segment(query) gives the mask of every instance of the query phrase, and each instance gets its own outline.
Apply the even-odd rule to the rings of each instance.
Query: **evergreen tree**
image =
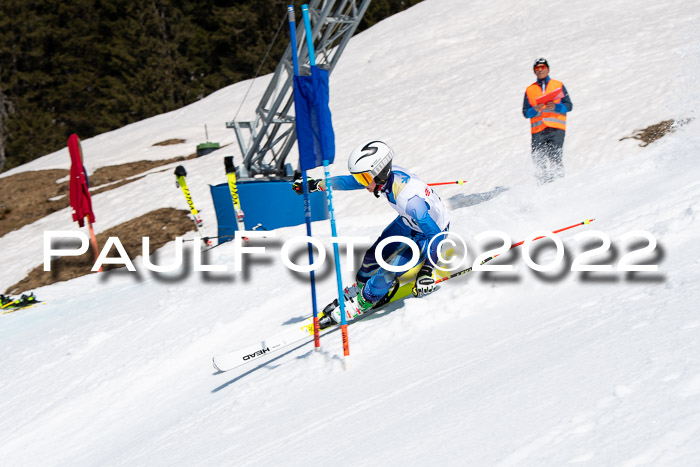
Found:
[[[1,0],[0,5],[0,170],[10,168],[65,147],[69,134],[76,133],[85,139],[145,118],[180,108],[232,83],[274,70],[288,43],[286,31],[286,6],[291,3],[298,7],[307,1],[257,0],[135,0],[124,2],[109,0]],[[360,31],[388,16],[415,4],[421,0],[373,0],[361,23]],[[269,57],[262,62],[269,49]]]
[[[5,164],[6,159],[5,152],[5,143],[6,125],[9,114],[12,112],[12,107],[10,102],[6,98],[0,87],[0,170],[1,172]]]

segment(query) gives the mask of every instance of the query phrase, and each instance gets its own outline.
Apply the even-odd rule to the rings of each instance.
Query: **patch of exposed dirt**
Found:
[[[153,146],[166,146],[170,145],[181,144],[186,142],[186,140],[177,138],[173,138],[156,143],[153,144]]]
[[[196,158],[196,153],[162,161],[140,161],[114,166],[104,167],[96,170],[89,178],[90,186],[97,188],[90,190],[92,196],[124,185],[140,179],[146,175],[138,176],[156,167],[182,161],[189,159]],[[111,183],[111,185],[101,186]]]
[[[69,170],[58,169],[38,171],[25,172],[0,179],[3,195],[0,199],[0,236],[29,224],[54,212],[69,206],[69,199],[68,194],[69,188],[68,181],[57,185],[56,180],[69,176]],[[60,195],[66,195],[54,202],[49,199]]]
[[[640,147],[644,147],[666,135],[675,131],[679,127],[688,123],[693,119],[687,119],[675,120],[671,119],[650,126],[640,130],[635,130],[634,134],[630,136],[626,136],[620,139],[620,141],[627,139],[634,139],[642,141],[639,145]]]
[[[142,237],[150,237],[150,253],[179,236],[182,236],[189,231],[195,230],[193,221],[189,218],[188,211],[169,208],[162,208],[121,224],[97,235],[98,248],[102,249],[108,237],[118,237],[132,261],[137,257],[142,255]],[[44,271],[42,264],[33,269],[27,276],[19,282],[7,288],[4,294],[11,294],[16,295],[43,286],[89,274],[95,259],[93,251],[90,247],[85,254],[79,256],[55,258],[52,262],[51,271]],[[120,267],[120,265],[104,265],[103,271]],[[60,245],[64,248],[78,247],[79,243]],[[113,247],[110,253],[109,257],[120,257]]]
[[[121,165],[104,167],[97,169],[94,173],[89,176],[89,180],[90,186],[94,188],[110,183],[123,180],[143,173],[157,167],[173,163],[182,161],[196,157],[194,153],[189,156],[185,157],[184,156],[160,161],[140,161],[122,164]]]
[[[69,206],[69,183],[67,179],[59,185],[56,181],[69,175],[69,170],[60,169],[28,171],[0,179],[0,185],[3,195],[0,199],[0,237],[12,231],[32,223],[45,216]],[[89,178],[90,186],[96,188],[110,183],[114,184],[90,191],[93,195],[116,188],[139,179],[141,177],[127,178],[136,176],[154,168],[196,157],[196,152],[187,157],[183,156],[166,160],[152,161],[140,161],[114,166],[110,166],[97,169]],[[98,220],[100,213],[96,213]]]

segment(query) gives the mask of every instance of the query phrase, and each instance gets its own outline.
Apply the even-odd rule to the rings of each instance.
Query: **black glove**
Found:
[[[308,179],[309,193],[320,191],[325,191],[325,182],[322,180],[316,180],[309,178]],[[299,195],[303,194],[303,179],[298,179],[293,182],[292,189]]]

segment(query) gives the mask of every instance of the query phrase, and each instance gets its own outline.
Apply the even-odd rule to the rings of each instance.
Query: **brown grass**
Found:
[[[3,195],[0,199],[0,236],[34,222],[56,211],[63,209],[69,205],[68,190],[68,181],[57,185],[56,180],[68,176],[69,170],[55,169],[21,173],[0,179]],[[66,196],[53,202],[48,198],[64,195]]]
[[[12,231],[32,223],[45,216],[69,206],[69,184],[68,180],[57,185],[56,181],[69,175],[69,170],[59,169],[25,172],[0,179],[0,185],[3,195],[0,199],[0,237]],[[114,166],[99,168],[89,177],[90,187],[97,187],[114,182],[119,182],[96,190],[91,189],[91,195],[110,190],[134,181],[140,178],[136,176],[154,168],[196,157],[196,153],[167,160],[153,161],[140,161]],[[54,201],[49,200],[61,195],[65,196]],[[100,213],[95,213],[98,220]],[[130,176],[135,178],[127,180]]]
[[[0,199],[0,237],[10,232],[32,223],[47,215],[69,206],[69,182],[56,183],[56,181],[69,175],[69,169],[51,169],[21,173],[0,179],[3,195]],[[142,238],[148,236],[150,240],[150,253],[194,228],[194,224],[187,211],[168,208],[162,208],[114,227],[98,235],[98,248],[102,247],[109,236],[117,236],[132,260],[142,253]],[[95,259],[91,249],[80,257],[61,257],[52,261],[52,272],[43,272],[43,264],[37,266],[22,280],[6,289],[6,294],[18,294],[42,286],[89,274]],[[113,189],[141,178],[145,172],[157,167],[197,157],[194,153],[189,156],[157,161],[140,161],[97,169],[89,178],[91,188],[107,185],[90,191],[92,195]],[[176,144],[172,139],[158,144]],[[108,270],[119,266],[105,265],[103,269]],[[109,256],[118,256],[114,248]],[[96,216],[99,222],[99,211]]]
[[[635,130],[634,134],[630,136],[626,136],[620,139],[620,141],[627,139],[634,139],[642,141],[639,145],[640,147],[644,147],[666,135],[675,131],[679,127],[685,125],[693,119],[687,119],[675,120],[671,119],[650,126],[640,130]]]
[[[189,211],[169,208],[162,208],[121,224],[97,235],[98,248],[103,248],[108,237],[118,237],[132,261],[137,257],[142,255],[142,238],[146,236],[150,237],[150,253],[179,236],[183,236],[187,232],[195,229],[193,221],[188,217]],[[52,263],[51,271],[47,272],[43,270],[43,264],[36,266],[24,279],[6,289],[5,294],[18,294],[43,286],[89,274],[94,262],[94,252],[90,249],[85,254],[75,257],[62,257],[54,259]],[[119,265],[104,265],[103,271],[119,267]],[[113,247],[110,253],[109,257],[119,257]],[[65,244],[64,248],[72,247]]]
[[[156,143],[153,144],[153,146],[166,146],[170,145],[181,144],[186,142],[186,140],[177,138],[173,138]]]

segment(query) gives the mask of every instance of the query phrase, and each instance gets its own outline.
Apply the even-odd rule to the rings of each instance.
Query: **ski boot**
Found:
[[[344,290],[344,301],[347,320],[351,320],[358,316],[389,303],[395,294],[399,287],[399,281],[395,280],[388,293],[377,302],[371,302],[366,299],[363,294],[364,284],[359,285],[355,284]],[[319,323],[320,329],[339,324],[341,320],[338,299],[334,299],[331,303],[324,308]]]
[[[337,297],[323,309],[322,314],[319,320],[319,328],[324,329],[333,325],[340,324],[341,321],[340,308]],[[355,284],[344,289],[344,302],[346,315],[350,320],[361,313],[356,300],[361,289]]]
[[[4,308],[11,303],[15,301],[12,297],[4,295],[5,294],[0,294],[0,308]]]
[[[360,314],[364,313],[370,310],[378,302],[371,302],[366,299],[363,294],[364,285],[359,287],[359,290],[355,298],[357,305]]]
[[[13,307],[18,309],[25,308],[34,304],[38,303],[35,296],[32,291],[31,295],[22,294],[20,298],[16,302]]]

